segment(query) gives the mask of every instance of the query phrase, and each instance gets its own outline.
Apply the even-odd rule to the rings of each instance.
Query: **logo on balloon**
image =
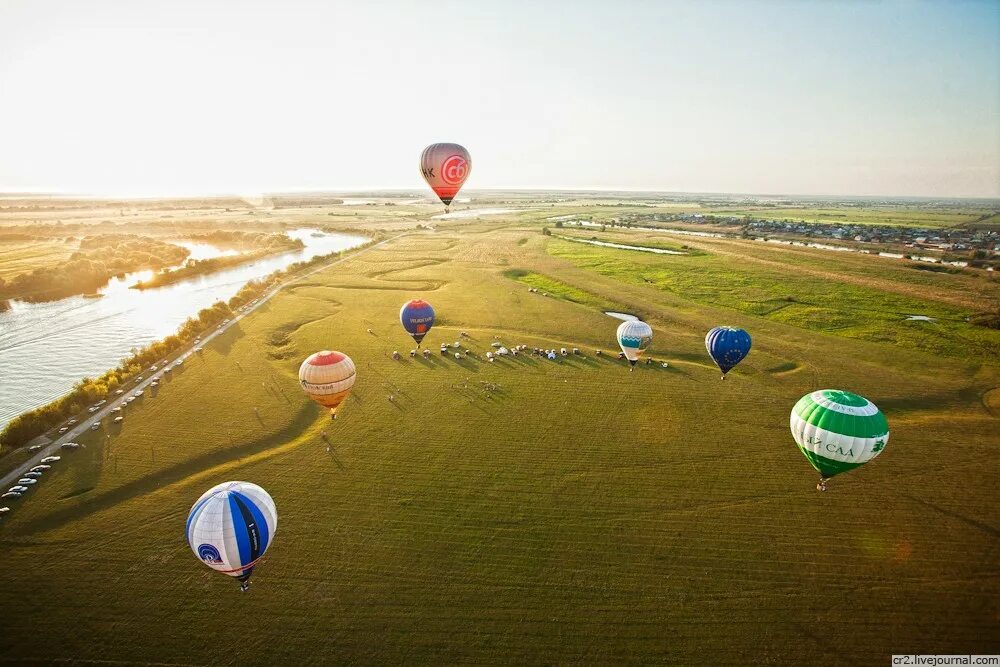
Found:
[[[222,562],[221,555],[218,549],[214,546],[210,544],[203,544],[198,547],[198,555],[203,561],[209,564],[221,564]]]
[[[468,171],[468,164],[462,156],[458,155],[452,155],[443,162],[441,168],[441,176],[446,183],[453,184],[461,184],[464,180]]]

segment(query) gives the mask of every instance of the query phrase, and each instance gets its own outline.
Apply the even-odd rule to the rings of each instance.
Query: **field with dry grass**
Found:
[[[354,229],[408,231],[390,243],[289,286],[131,407],[122,426],[92,434],[85,449],[69,455],[0,523],[0,661],[61,660],[183,664],[459,663],[880,663],[894,653],[997,653],[1000,585],[996,487],[1000,398],[996,334],[961,321],[961,314],[996,296],[995,284],[965,275],[910,273],[888,262],[729,240],[668,239],[700,250],[688,256],[663,256],[589,246],[542,235],[545,217],[580,211],[569,205],[469,220],[433,220],[430,207],[416,204],[379,212],[304,208],[296,215]],[[197,561],[184,540],[184,520],[202,491],[228,478],[256,482],[272,493],[280,513],[277,535],[247,594]],[[871,464],[834,479],[825,495],[788,433],[788,412],[802,393],[840,387],[868,396],[886,413],[893,434],[884,454]],[[296,374],[303,357],[325,347],[347,352],[358,365],[358,383],[334,422],[300,394]],[[628,367],[614,358],[616,321],[601,312],[607,306],[640,314],[655,328],[650,356],[669,365]],[[743,326],[754,336],[754,351],[723,383],[703,348],[704,334],[717,323]],[[400,303],[419,295],[434,304],[439,320],[425,342],[433,358],[409,358],[412,342],[397,323]],[[493,344],[580,348],[583,354],[552,361],[523,356],[487,363],[484,356]],[[940,315],[944,333],[914,332],[900,314],[913,306]],[[437,354],[438,343],[459,341],[473,353],[459,360]],[[806,307],[834,310],[845,327],[831,327]],[[759,305],[788,296],[796,300],[773,310]]]

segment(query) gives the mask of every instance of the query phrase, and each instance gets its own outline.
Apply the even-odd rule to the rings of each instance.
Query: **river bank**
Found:
[[[183,280],[170,285],[144,290],[129,289],[136,281],[151,279],[153,272],[138,272],[114,278],[99,292],[103,298],[89,299],[79,296],[43,303],[12,301],[8,310],[0,313],[0,366],[5,380],[0,383],[0,428],[20,414],[45,405],[69,393],[82,378],[93,378],[116,366],[134,352],[174,334],[186,321],[217,302],[230,300],[246,284],[297,264],[363,246],[372,241],[366,236],[325,232],[309,227],[288,231],[290,236],[301,239],[306,246],[303,250],[269,257],[228,269]],[[223,253],[204,244],[186,244],[195,256],[203,258]]]

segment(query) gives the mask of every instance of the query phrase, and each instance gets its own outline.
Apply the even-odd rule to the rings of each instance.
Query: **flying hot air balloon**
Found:
[[[351,358],[341,352],[324,350],[308,357],[301,365],[299,371],[300,384],[304,392],[314,401],[322,406],[330,409],[332,419],[336,417],[337,409],[350,393],[356,378],[356,368]]]
[[[880,455],[889,439],[889,430],[886,418],[876,406],[865,398],[851,392],[839,390],[819,390],[803,396],[791,410],[790,427],[794,440],[811,465],[819,472],[821,477],[816,489],[826,491],[829,478],[862,465]]]
[[[622,351],[633,369],[643,351],[648,348],[653,338],[653,332],[650,325],[640,320],[628,320],[620,324],[617,330],[617,339]]]
[[[199,498],[190,511],[186,526],[186,536],[191,549],[199,559],[212,569],[237,579],[243,592],[249,588],[249,578],[273,540],[277,525],[277,513],[273,498],[257,484],[241,481],[229,481],[211,488]]]
[[[724,380],[728,372],[747,356],[753,343],[750,336],[744,329],[727,326],[719,326],[710,330],[705,339],[706,349],[722,372],[722,379]]]
[[[436,143],[425,148],[421,156],[420,165],[421,172],[430,187],[449,210],[450,205],[467,178],[471,169],[471,159],[467,150],[462,145],[451,143]]]
[[[414,299],[405,303],[400,310],[400,321],[405,330],[412,336],[418,346],[434,324],[435,316],[434,310],[429,303],[421,299]]]

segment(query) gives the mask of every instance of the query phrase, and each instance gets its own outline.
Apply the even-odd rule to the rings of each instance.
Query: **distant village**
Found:
[[[990,268],[1000,265],[1000,231],[993,229],[980,229],[959,227],[935,228],[839,223],[826,223],[758,218],[742,215],[734,216],[688,213],[668,214],[667,213],[623,215],[614,219],[611,224],[629,227],[654,222],[666,222],[721,225],[739,228],[742,237],[774,240],[770,237],[833,241],[832,249],[845,249],[849,247],[860,252],[877,252],[880,248],[900,250],[904,254],[891,256],[905,257],[920,261],[948,263],[959,267]],[[908,254],[904,249],[934,253],[930,255]],[[875,246],[865,250],[865,245]]]

